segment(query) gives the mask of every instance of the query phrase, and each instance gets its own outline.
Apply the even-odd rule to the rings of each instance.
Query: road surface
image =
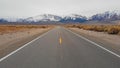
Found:
[[[40,37],[21,48],[4,57],[0,60],[0,68],[120,68],[120,59],[119,55],[117,56],[112,53],[101,48],[92,43],[87,41],[84,39],[79,37],[73,33],[61,27],[56,27],[45,34],[41,36]]]

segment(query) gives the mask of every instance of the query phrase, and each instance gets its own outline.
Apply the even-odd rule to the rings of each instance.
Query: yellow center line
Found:
[[[62,37],[59,37],[59,44],[62,44]]]
[[[62,44],[62,39],[61,34],[62,33],[58,32],[59,38],[58,40],[60,45]]]
[[[59,44],[62,44],[62,38],[60,36],[59,40]]]

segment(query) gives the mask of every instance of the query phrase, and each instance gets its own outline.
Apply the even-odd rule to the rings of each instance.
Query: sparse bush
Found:
[[[47,28],[49,26],[43,25],[0,25],[0,34],[12,32],[22,31],[34,28]]]
[[[97,27],[93,29],[94,31],[103,32],[104,32],[105,28],[106,27],[100,26],[95,26]]]
[[[83,24],[85,25],[72,25],[71,27],[77,28],[81,29],[94,31],[101,32],[107,32],[109,34],[120,34],[120,25],[87,25]],[[69,24],[69,26],[70,26],[70,25]]]
[[[109,34],[118,34],[119,32],[120,31],[116,28],[109,28],[107,32]]]

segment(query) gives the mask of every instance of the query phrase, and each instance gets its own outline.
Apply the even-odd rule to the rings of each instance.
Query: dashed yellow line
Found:
[[[59,37],[58,41],[59,39],[59,43],[61,46],[62,42],[62,39],[61,34],[62,33],[58,32]]]
[[[62,44],[62,38],[60,36],[59,40],[59,44]]]

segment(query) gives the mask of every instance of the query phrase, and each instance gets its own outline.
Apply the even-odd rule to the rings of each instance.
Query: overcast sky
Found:
[[[113,11],[115,10],[120,11],[120,0],[0,0],[0,17],[27,17],[34,16],[46,13],[47,14],[65,15],[72,14],[79,14],[87,16],[90,16],[94,14],[103,12],[108,11]]]

